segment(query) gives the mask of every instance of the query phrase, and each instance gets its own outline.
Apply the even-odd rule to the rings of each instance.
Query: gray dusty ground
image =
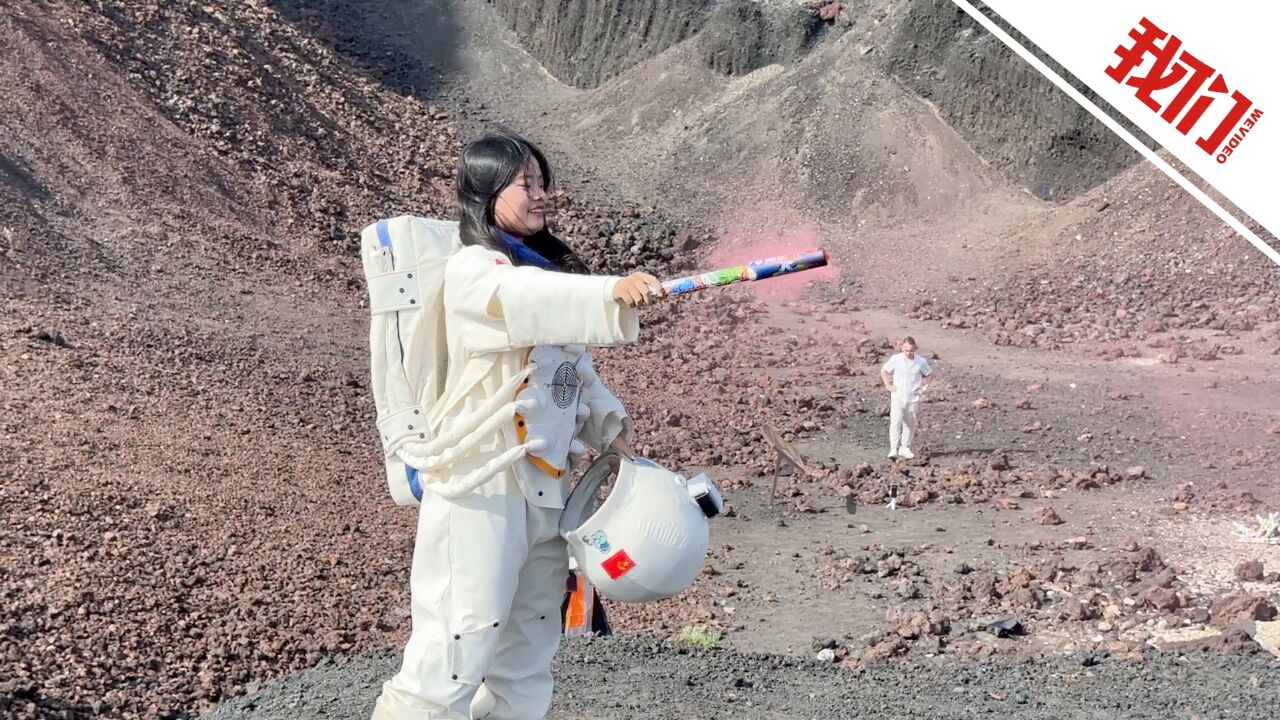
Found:
[[[1273,718],[1280,691],[1276,662],[1247,658],[1161,656],[1134,662],[1097,658],[1087,668],[1081,659],[1064,658],[1024,663],[958,663],[951,661],[875,669],[859,675],[828,666],[771,656],[696,651],[629,638],[567,642],[558,659],[558,691],[549,719],[750,718],[983,718],[1005,715],[1019,720],[1214,719]],[[382,680],[394,671],[396,658],[388,652],[335,660],[289,677],[258,694],[235,700],[206,716],[209,720],[321,718],[351,720],[368,717]]]

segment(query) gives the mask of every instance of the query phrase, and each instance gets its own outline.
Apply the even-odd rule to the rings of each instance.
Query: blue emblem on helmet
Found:
[[[589,536],[584,536],[581,538],[584,543],[596,549],[600,552],[606,554],[610,552],[611,548],[607,535],[602,531],[597,530]]]

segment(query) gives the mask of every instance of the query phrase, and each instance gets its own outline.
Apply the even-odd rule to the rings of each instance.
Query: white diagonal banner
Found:
[[[1268,231],[1280,236],[1280,203],[1276,198],[1280,177],[1280,75],[1273,44],[1280,25],[1280,5],[1270,2],[1239,3],[1216,7],[1198,0],[1121,0],[1044,3],[1025,0],[985,0],[987,6]],[[961,7],[1258,248],[1279,265],[1280,254],[1075,89],[966,0],[952,0]]]

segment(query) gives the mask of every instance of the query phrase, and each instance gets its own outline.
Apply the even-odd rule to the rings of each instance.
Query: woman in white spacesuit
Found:
[[[634,429],[621,404],[597,378],[584,346],[634,342],[638,333],[638,307],[663,292],[657,279],[642,272],[623,277],[590,276],[576,256],[546,230],[544,210],[552,173],[542,152],[515,135],[492,135],[465,146],[456,172],[462,248],[447,259],[443,298],[449,364],[441,402],[445,410],[440,433],[447,433],[450,419],[473,417],[502,396],[542,383],[545,402],[504,424],[490,436],[458,450],[447,471],[460,477],[484,477],[490,468],[501,468],[472,491],[450,498],[427,487],[422,496],[411,574],[412,628],[399,673],[385,684],[373,713],[374,720],[424,720],[438,718],[538,719],[545,716],[552,694],[551,664],[562,633],[560,610],[569,570],[565,543],[558,532],[569,471],[587,445],[601,452],[612,447],[630,457]],[[511,464],[503,461],[533,438],[534,431],[542,433],[536,448]],[[530,362],[555,370],[550,381],[529,375]],[[559,417],[538,424],[539,413],[548,410]]]

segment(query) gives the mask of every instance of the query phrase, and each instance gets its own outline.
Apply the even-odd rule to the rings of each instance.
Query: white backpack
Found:
[[[370,314],[371,385],[377,413],[377,425],[384,452],[388,487],[396,505],[418,505],[423,497],[419,471],[404,459],[429,455],[434,438],[428,419],[442,392],[448,363],[442,299],[446,261],[460,247],[458,223],[404,215],[379,221],[364,228],[361,237],[361,254],[367,285]]]
[[[462,247],[457,223],[412,216],[401,216],[373,223],[362,231],[361,253],[368,291],[370,314],[370,373],[389,491],[396,505],[420,505],[424,487],[443,497],[460,497],[514,465],[517,473],[532,471],[518,462],[529,454],[549,465],[537,466],[559,478],[571,456],[579,456],[586,448],[565,430],[576,430],[577,406],[570,410],[553,403],[549,393],[564,362],[564,348],[536,348],[528,352],[526,366],[465,416],[452,417],[444,430],[442,398],[449,365],[443,297],[447,260]],[[479,443],[506,426],[519,441],[480,464],[460,471],[455,463],[470,456]],[[588,365],[579,370],[591,381],[595,375]],[[563,436],[571,438],[569,442],[557,442]]]

